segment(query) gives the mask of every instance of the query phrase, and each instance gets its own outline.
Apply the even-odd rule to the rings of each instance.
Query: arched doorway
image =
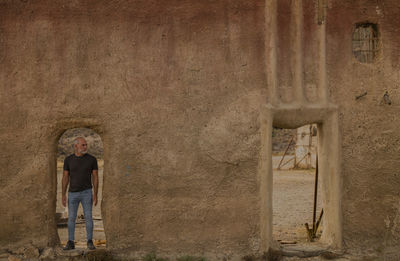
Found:
[[[84,137],[88,146],[88,153],[96,157],[98,162],[99,187],[98,188],[98,202],[97,206],[93,206],[92,212],[94,229],[93,234],[93,240],[96,247],[105,247],[105,236],[101,210],[102,193],[103,183],[104,153],[103,144],[100,135],[93,130],[88,128],[73,128],[67,130],[63,133],[58,141],[57,150],[57,188],[56,211],[57,229],[61,244],[65,245],[68,239],[68,229],[67,225],[68,219],[68,206],[64,207],[62,204],[62,186],[63,166],[65,157],[66,157],[74,153],[73,146],[74,140],[78,137]],[[80,204],[78,211],[75,230],[75,240],[76,248],[86,248],[86,229],[82,206]]]

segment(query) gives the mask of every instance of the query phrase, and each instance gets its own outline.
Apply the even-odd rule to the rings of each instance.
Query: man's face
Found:
[[[85,140],[83,139],[79,139],[79,143],[77,144],[75,144],[75,148],[78,153],[85,154],[87,153],[87,144]]]

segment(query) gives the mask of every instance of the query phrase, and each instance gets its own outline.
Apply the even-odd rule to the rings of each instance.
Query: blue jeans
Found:
[[[92,189],[88,189],[83,191],[77,192],[69,192],[68,195],[68,240],[74,241],[75,227],[76,220],[79,203],[81,203],[83,208],[85,221],[86,223],[86,228],[87,240],[92,240],[93,232],[92,206]]]

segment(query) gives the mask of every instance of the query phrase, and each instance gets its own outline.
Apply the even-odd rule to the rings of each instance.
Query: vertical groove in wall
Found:
[[[303,42],[303,86],[305,98],[309,103],[315,103],[319,102],[318,86],[319,78],[319,37],[319,27],[316,18],[317,10],[315,1],[303,1],[303,36],[302,34]]]
[[[319,92],[319,96],[321,103],[327,103],[328,101],[328,88],[326,80],[326,26],[327,25],[324,24],[320,25],[319,34],[319,89],[318,87]]]
[[[318,9],[318,13],[319,33],[319,62],[318,60],[319,65],[318,90],[318,95],[321,103],[325,104],[328,103],[328,88],[326,80],[326,29],[325,10],[324,1],[320,0],[318,3],[319,5]]]
[[[291,6],[292,10],[292,15],[294,15],[294,25],[292,30],[293,44],[292,49],[291,47],[292,53],[292,66],[294,94],[295,102],[304,103],[305,99],[303,84],[303,15],[302,0],[292,0]]]
[[[276,41],[277,45],[276,50],[276,63],[277,61],[276,67],[277,89],[278,95],[281,103],[290,103],[294,100],[293,81],[293,67],[291,64],[294,54],[292,50],[293,44],[293,22],[294,16],[292,13],[292,0],[276,0]]]
[[[275,105],[279,103],[279,99],[277,90],[278,86],[277,77],[277,48],[278,44],[277,39],[277,0],[267,0],[266,5],[265,17],[266,21],[265,26],[266,24],[266,32],[267,60],[267,74],[269,95],[269,104]]]

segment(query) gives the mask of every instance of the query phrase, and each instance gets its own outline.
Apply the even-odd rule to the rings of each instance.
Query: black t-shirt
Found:
[[[69,188],[69,192],[77,192],[92,188],[92,182],[91,180],[92,170],[98,170],[97,158],[87,153],[82,156],[77,156],[73,154],[65,158],[64,163],[64,170],[69,171],[70,181]]]

